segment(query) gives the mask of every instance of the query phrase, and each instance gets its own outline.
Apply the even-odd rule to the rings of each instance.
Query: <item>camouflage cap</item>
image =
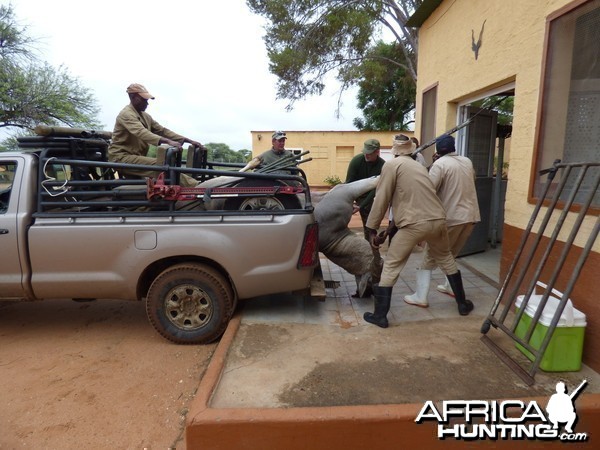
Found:
[[[283,139],[281,138],[287,139],[286,134],[284,131],[275,131],[272,135],[272,139],[276,140]]]
[[[364,142],[362,153],[363,151],[363,154],[371,154],[376,151],[381,149],[380,148],[380,143],[378,140],[374,139],[369,139]]]

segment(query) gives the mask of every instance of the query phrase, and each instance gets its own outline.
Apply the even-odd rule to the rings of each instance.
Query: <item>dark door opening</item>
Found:
[[[476,225],[471,236],[458,256],[464,256],[485,251],[490,247],[495,248],[502,239],[502,231],[504,220],[504,202],[508,178],[507,174],[508,164],[505,152],[505,142],[512,128],[512,97],[507,97],[513,93],[509,92],[500,95],[487,98],[461,108],[460,113],[461,123],[473,117],[472,122],[460,134],[462,154],[470,158],[473,163],[476,175],[476,186],[481,218],[481,222]]]

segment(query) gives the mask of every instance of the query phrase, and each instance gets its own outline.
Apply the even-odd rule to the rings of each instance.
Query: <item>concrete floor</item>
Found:
[[[416,267],[422,254],[414,252],[393,291],[389,328],[383,329],[367,323],[362,318],[364,312],[373,310],[373,299],[354,299],[355,282],[352,276],[321,256],[324,279],[332,281],[324,302],[287,295],[256,299],[245,302],[232,320],[218,346],[191,405],[186,424],[187,448],[218,449],[267,448],[276,450],[393,448],[461,449],[479,444],[509,448],[546,448],[547,442],[495,441],[469,443],[459,439],[437,439],[435,423],[417,424],[415,420],[426,401],[516,399],[524,402],[537,401],[542,408],[556,389],[558,380],[565,382],[569,393],[584,380],[588,382],[584,394],[577,398],[577,432],[590,432],[600,426],[600,376],[585,365],[577,372],[536,372],[534,385],[528,385],[497,357],[481,340],[481,326],[497,296],[497,256],[492,253],[468,256],[459,262],[467,296],[476,305],[469,317],[458,316],[454,299],[435,291],[435,285],[443,280],[441,273],[435,273],[429,296],[430,307],[425,309],[405,304],[402,297],[414,288]],[[528,369],[531,364],[507,335],[493,328],[486,334],[522,367]],[[569,447],[585,448],[575,443]]]
[[[321,263],[324,279],[332,281],[334,286],[326,289],[327,297],[324,303],[297,296],[270,296],[245,302],[242,309],[240,327],[228,352],[222,374],[210,402],[212,408],[267,408],[346,405],[419,403],[427,400],[457,398],[518,398],[549,395],[554,391],[557,380],[564,379],[576,385],[585,377],[590,381],[589,392],[600,391],[600,376],[585,366],[580,372],[562,373],[537,373],[535,386],[528,386],[480,341],[480,327],[489,313],[498,291],[497,275],[498,253],[488,252],[459,259],[459,263],[467,296],[476,306],[468,317],[459,317],[454,299],[435,290],[436,285],[444,281],[442,272],[434,272],[429,297],[429,309],[407,305],[402,298],[414,288],[416,268],[421,259],[421,252],[414,251],[393,290],[392,305],[388,318],[391,327],[383,330],[362,320],[364,312],[373,310],[373,298],[357,299],[350,297],[356,288],[355,278],[322,256]],[[488,334],[526,368],[529,363],[505,334],[493,329]],[[478,270],[471,270],[468,264],[474,265]]]
[[[500,283],[500,261],[502,249],[500,243],[494,248],[488,247],[487,251],[458,258],[458,262],[468,267],[470,271],[476,274],[481,278],[487,281],[489,284],[498,286]]]

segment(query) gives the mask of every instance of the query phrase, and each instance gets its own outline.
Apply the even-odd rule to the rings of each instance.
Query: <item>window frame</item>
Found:
[[[546,19],[545,32],[541,67],[539,96],[536,123],[536,129],[530,175],[530,180],[528,192],[528,203],[535,204],[540,200],[536,194],[536,183],[543,184],[542,180],[538,175],[538,171],[546,168],[538,167],[541,157],[542,159],[541,145],[544,139],[544,134],[546,131],[545,112],[548,101],[546,93],[548,71],[551,70],[549,63],[552,59],[551,49],[552,39],[553,25],[558,20],[573,12],[594,0],[576,0],[549,14]],[[600,207],[595,207],[591,205],[587,214],[592,215],[600,213]],[[570,209],[571,212],[580,212],[582,205],[575,202]],[[552,200],[546,198],[543,203],[546,207]],[[564,206],[564,201],[560,200],[558,203],[559,207]]]
[[[423,144],[436,137],[437,106],[438,96],[438,82],[437,82],[423,89],[421,95],[421,110],[420,117],[421,124],[419,136],[419,142]],[[426,123],[424,119],[429,112],[426,108],[429,103],[425,101],[426,95],[434,93],[433,103],[433,110],[431,114],[431,120]],[[426,135],[430,132],[431,136]]]

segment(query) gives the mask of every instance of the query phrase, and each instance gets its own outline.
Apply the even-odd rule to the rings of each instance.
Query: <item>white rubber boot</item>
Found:
[[[418,269],[416,275],[416,292],[413,294],[404,296],[404,301],[408,304],[425,308],[429,306],[427,299],[427,297],[430,285],[431,274],[432,270],[426,270]]]
[[[445,284],[443,284],[437,285],[437,290],[454,298],[455,296],[451,288],[447,278],[446,279]]]

